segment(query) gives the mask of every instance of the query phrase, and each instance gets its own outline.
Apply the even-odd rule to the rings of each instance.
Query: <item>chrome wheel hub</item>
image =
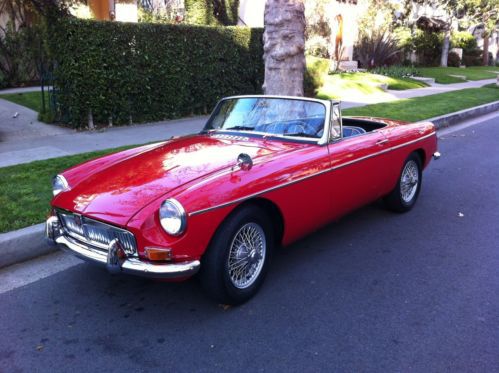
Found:
[[[241,289],[247,288],[253,284],[261,273],[265,261],[266,245],[266,240],[264,231],[257,223],[247,223],[240,228],[235,235],[231,243],[228,259],[228,271],[229,277],[232,283],[236,288]]]
[[[400,183],[400,188],[401,196],[402,200],[406,203],[410,203],[416,195],[418,187],[419,181],[419,172],[417,164],[414,160],[409,160],[411,161],[407,162],[402,172]]]

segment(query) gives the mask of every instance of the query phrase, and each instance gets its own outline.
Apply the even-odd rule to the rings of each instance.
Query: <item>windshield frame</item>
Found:
[[[271,138],[285,139],[291,141],[297,141],[324,145],[329,142],[330,131],[331,105],[331,101],[304,97],[269,95],[239,95],[235,96],[231,96],[223,98],[218,102],[207,121],[201,133],[203,134],[210,133],[243,133],[246,135],[255,135],[265,137],[266,139]],[[315,138],[295,136],[289,136],[282,134],[273,134],[265,132],[229,129],[217,129],[209,128],[209,126],[213,120],[219,108],[223,103],[225,101],[237,99],[251,99],[254,98],[283,99],[291,100],[312,102],[321,104],[325,107],[324,128],[323,133],[321,138]]]

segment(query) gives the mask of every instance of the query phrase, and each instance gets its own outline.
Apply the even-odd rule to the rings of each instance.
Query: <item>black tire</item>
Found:
[[[385,204],[387,208],[393,211],[401,213],[406,212],[412,209],[416,202],[420,192],[422,183],[422,163],[420,157],[415,153],[411,153],[404,163],[396,186],[384,199]],[[411,168],[412,171],[414,166],[417,168],[417,183],[413,186],[417,186],[415,190],[409,189],[404,199],[403,191],[404,180],[406,169]],[[405,187],[410,187],[406,183]],[[414,180],[412,180],[413,184]]]
[[[224,304],[236,305],[244,303],[256,294],[263,282],[268,268],[274,244],[274,236],[271,221],[261,208],[250,205],[241,208],[232,213],[219,227],[202,259],[201,269],[198,275],[202,286],[211,297]],[[258,250],[251,250],[242,242],[238,245],[232,243],[236,241],[236,235],[242,239],[242,231],[255,234]],[[241,269],[240,265],[246,261],[249,273],[255,267],[255,273],[249,279],[245,276],[238,282],[236,274],[237,270],[230,270],[229,261],[232,265],[231,268]],[[262,242],[266,249],[262,250]],[[263,252],[263,255],[257,254]]]

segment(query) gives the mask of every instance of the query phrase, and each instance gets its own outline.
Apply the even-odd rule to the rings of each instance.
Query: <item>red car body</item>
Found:
[[[373,118],[352,118],[356,120],[377,123],[381,128],[356,136],[348,137],[323,145],[284,139],[247,136],[243,133],[227,134],[212,132],[191,135],[116,153],[92,160],[66,170],[62,174],[71,188],[52,199],[52,208],[71,212],[132,232],[136,240],[139,261],[150,262],[145,247],[166,248],[172,251],[167,263],[191,263],[201,260],[216,231],[233,210],[242,204],[256,203],[268,211],[274,221],[279,221],[278,243],[286,246],[333,220],[390,193],[397,184],[404,162],[411,153],[419,154],[423,169],[427,166],[437,149],[437,139],[434,125],[430,123],[409,123]],[[169,235],[161,227],[158,212],[162,202],[169,198],[175,198],[185,208],[187,225],[185,232],[178,236]],[[237,156],[242,153],[249,155],[254,162],[249,170],[237,166]],[[185,277],[196,270],[168,277]]]

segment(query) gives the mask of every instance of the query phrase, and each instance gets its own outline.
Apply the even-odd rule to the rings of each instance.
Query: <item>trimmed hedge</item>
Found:
[[[58,21],[51,29],[50,47],[54,63],[54,85],[56,92],[59,119],[76,127],[85,127],[88,121],[88,114],[91,110],[95,124],[107,124],[111,117],[114,124],[163,120],[195,114],[207,113],[221,97],[236,94],[260,93],[264,75],[262,36],[263,30],[237,27],[213,27],[182,25],[140,24],[71,19]]]

